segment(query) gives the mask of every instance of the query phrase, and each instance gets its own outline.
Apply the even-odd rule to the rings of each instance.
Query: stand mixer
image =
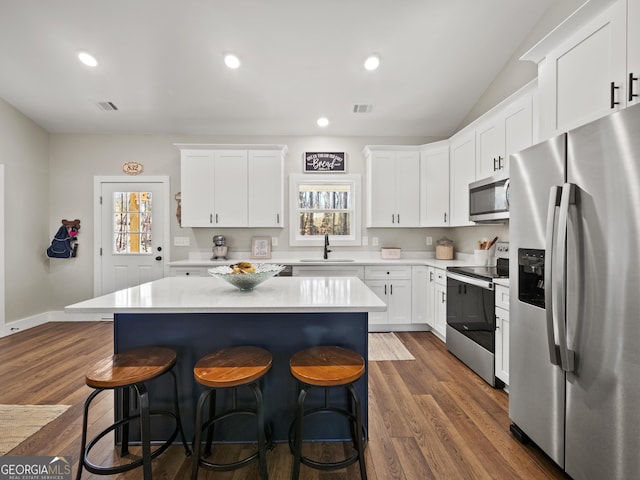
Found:
[[[224,235],[214,235],[213,238],[213,256],[210,260],[221,259],[226,259],[228,248],[226,245],[226,241]]]

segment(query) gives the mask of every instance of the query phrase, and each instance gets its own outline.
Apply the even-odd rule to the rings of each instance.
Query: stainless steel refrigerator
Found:
[[[640,479],[640,104],[624,110],[512,155],[510,171],[510,285],[511,305],[509,413],[513,432],[530,438],[574,479]]]

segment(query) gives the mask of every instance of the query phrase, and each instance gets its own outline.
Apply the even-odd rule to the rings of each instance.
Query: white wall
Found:
[[[5,268],[5,321],[8,325],[13,321],[48,311],[50,306],[49,273],[50,262],[45,252],[55,231],[51,229],[49,205],[50,201],[49,190],[48,133],[10,105],[0,99],[0,164],[4,165],[5,186],[4,190],[5,212],[4,262]]]

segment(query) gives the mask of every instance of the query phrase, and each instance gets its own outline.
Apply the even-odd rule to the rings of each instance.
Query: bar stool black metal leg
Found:
[[[124,388],[115,390],[114,393],[115,394],[121,393],[121,403],[122,409],[121,414],[121,418],[127,418],[131,415],[130,406],[130,396],[132,388],[126,387]],[[123,457],[129,454],[128,445],[129,447],[129,425],[126,421],[121,428],[121,447],[120,456]]]
[[[86,453],[87,432],[88,424],[88,416],[89,406],[92,401],[102,390],[94,390],[89,396],[85,402],[82,432],[81,441],[81,448],[78,465],[76,480],[80,480],[85,461]]]
[[[347,387],[353,400],[353,406],[355,410],[354,414],[355,416],[355,427],[356,431],[354,437],[355,444],[358,455],[358,458],[361,475],[361,480],[367,480],[364,451],[365,440],[362,436],[366,435],[362,424],[361,405],[359,397],[352,384],[349,384]]]
[[[150,437],[150,418],[148,393],[145,385],[143,383],[134,385],[137,392],[139,403],[140,413],[141,435],[143,466],[143,476],[144,480],[152,480],[151,458]]]
[[[257,433],[258,443],[258,451],[261,479],[266,480],[268,479],[268,473],[266,461],[266,455],[267,441],[265,433],[264,413],[262,392],[258,384],[250,384],[249,387],[253,392],[256,400]]]
[[[173,383],[174,399],[174,411],[176,418],[177,425],[186,455],[187,457],[191,456],[191,451],[188,446],[188,444],[183,428],[179,406],[179,402],[177,386],[177,380],[175,372],[172,370],[168,371],[171,375]]]
[[[299,392],[296,410],[295,429],[293,444],[294,454],[294,459],[291,477],[291,480],[298,480],[299,476],[302,453],[302,432],[303,410],[304,403],[308,390],[304,385],[301,385]]]
[[[211,394],[213,390],[206,390],[200,395],[196,409],[195,430],[195,434],[193,446],[192,476],[192,480],[197,480],[200,458],[201,458],[202,426],[203,422],[202,420],[204,405]]]
[[[204,452],[204,457],[206,458],[210,456],[212,451],[212,445],[214,434],[215,422],[212,422],[207,431],[207,440]],[[215,389],[211,391],[209,399],[209,419],[215,418],[216,407],[217,397],[217,393]]]

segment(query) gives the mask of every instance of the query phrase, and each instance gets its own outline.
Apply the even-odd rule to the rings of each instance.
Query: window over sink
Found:
[[[359,175],[337,175],[325,174],[311,175],[290,175],[290,245],[323,245],[324,235],[329,234],[331,245],[360,245],[360,187],[361,181]]]

